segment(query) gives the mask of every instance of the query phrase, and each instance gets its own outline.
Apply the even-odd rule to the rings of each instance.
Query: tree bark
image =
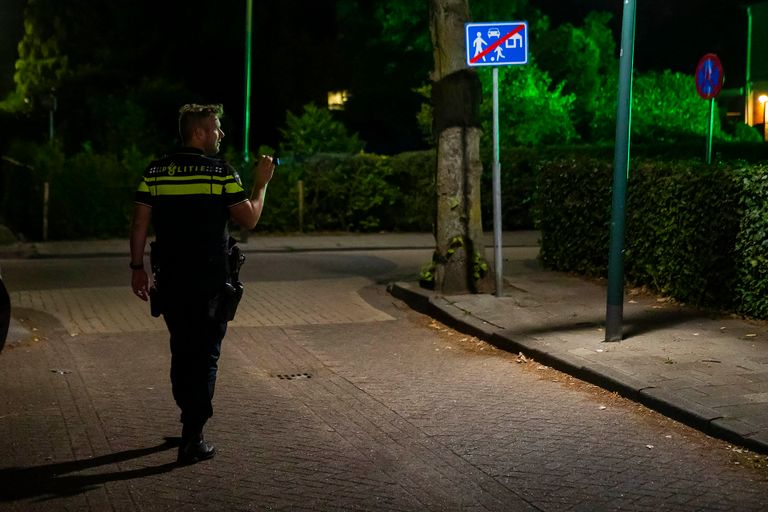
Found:
[[[432,75],[433,131],[437,145],[437,165],[436,172],[437,206],[435,265],[435,291],[445,294],[488,292],[493,286],[489,267],[484,272],[479,266],[484,262],[484,249],[481,216],[480,187],[482,168],[479,152],[480,130],[479,109],[481,94],[479,79],[474,71],[466,69],[464,39],[464,23],[469,21],[468,0],[430,0],[430,28],[433,46],[435,67]]]

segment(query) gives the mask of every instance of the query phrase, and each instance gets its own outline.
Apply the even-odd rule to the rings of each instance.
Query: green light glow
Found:
[[[244,161],[249,162],[249,142],[250,120],[250,104],[251,82],[251,65],[252,19],[252,0],[247,0],[245,35],[245,65],[244,120],[244,132],[243,153]]]

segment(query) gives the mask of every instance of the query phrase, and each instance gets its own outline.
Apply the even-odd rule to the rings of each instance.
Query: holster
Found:
[[[209,301],[208,310],[209,318],[222,322],[227,322],[233,320],[235,316],[237,308],[243,295],[244,287],[239,278],[239,272],[245,260],[245,256],[242,251],[236,244],[236,240],[230,236],[228,243],[227,257],[226,259],[228,278],[218,293]]]
[[[244,287],[239,281],[234,284],[229,283],[225,283],[220,291],[214,297],[209,300],[208,311],[209,318],[222,322],[227,322],[233,320],[238,306],[243,294]]]

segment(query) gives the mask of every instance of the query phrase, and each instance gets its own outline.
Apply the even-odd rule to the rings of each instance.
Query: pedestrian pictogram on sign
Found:
[[[465,29],[467,65],[471,67],[477,66],[526,65],[528,60],[527,27],[527,22],[486,22],[482,23],[465,23]]]

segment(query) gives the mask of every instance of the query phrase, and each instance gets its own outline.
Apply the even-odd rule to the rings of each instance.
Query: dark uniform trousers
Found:
[[[200,433],[205,423],[213,414],[212,401],[214,394],[221,344],[226,332],[227,323],[210,318],[208,314],[208,302],[210,294],[200,291],[185,290],[182,294],[171,289],[165,300],[164,319],[170,334],[171,366],[170,373],[173,397],[181,411],[181,421],[184,427],[182,436],[194,436]]]

